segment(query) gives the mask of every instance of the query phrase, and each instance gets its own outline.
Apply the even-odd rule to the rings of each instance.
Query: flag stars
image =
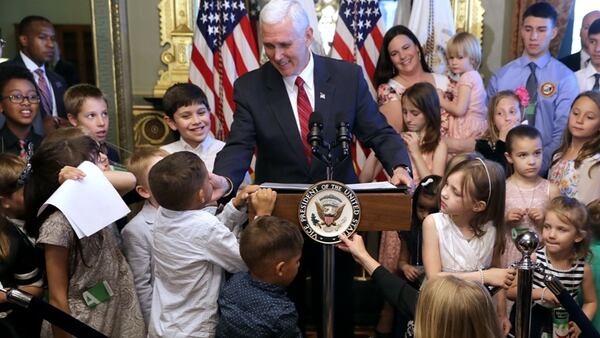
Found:
[[[202,14],[200,19],[202,23],[206,23],[208,20],[208,15],[207,17],[206,13],[204,13]]]

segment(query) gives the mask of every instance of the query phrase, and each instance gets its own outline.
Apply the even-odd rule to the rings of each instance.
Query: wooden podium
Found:
[[[379,190],[355,191],[359,201],[361,212],[361,216],[357,231],[394,231],[410,229],[411,207],[411,197],[401,189],[395,190]],[[333,317],[334,292],[333,287],[335,276],[335,262],[334,255],[335,245],[327,244],[322,246],[323,250],[323,289],[324,293],[323,306],[323,333],[325,338],[333,338]],[[301,200],[305,190],[287,190],[275,189],[277,193],[277,199],[272,215],[286,219],[300,226],[298,211]],[[251,210],[250,215],[252,220],[253,214]]]
[[[388,190],[356,191],[361,207],[361,216],[358,231],[387,231],[410,230],[411,204],[411,197],[403,192],[399,189],[398,192],[389,192]],[[272,214],[285,219],[299,225],[298,212],[298,206],[304,191],[296,191],[284,190],[282,191],[277,191],[277,198],[275,208]]]

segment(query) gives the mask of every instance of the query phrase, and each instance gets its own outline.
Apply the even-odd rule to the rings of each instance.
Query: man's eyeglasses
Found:
[[[41,99],[39,95],[31,95],[27,96],[21,95],[9,95],[11,96],[6,96],[0,97],[0,100],[9,99],[10,102],[15,104],[19,104],[23,103],[25,99],[27,99],[29,103],[35,104],[39,103]]]

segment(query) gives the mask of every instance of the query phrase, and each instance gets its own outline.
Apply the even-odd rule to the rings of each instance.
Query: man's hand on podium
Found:
[[[397,186],[403,184],[407,186],[410,191],[414,190],[413,189],[413,181],[406,168],[402,167],[403,166],[399,166],[394,169],[393,174],[393,175],[390,180],[390,183]]]

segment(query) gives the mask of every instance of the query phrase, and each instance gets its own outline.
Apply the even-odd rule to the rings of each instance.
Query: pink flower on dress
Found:
[[[526,107],[530,104],[529,103],[530,98],[526,88],[522,86],[520,86],[516,88],[514,92],[518,97],[520,102],[520,104],[522,107]]]

